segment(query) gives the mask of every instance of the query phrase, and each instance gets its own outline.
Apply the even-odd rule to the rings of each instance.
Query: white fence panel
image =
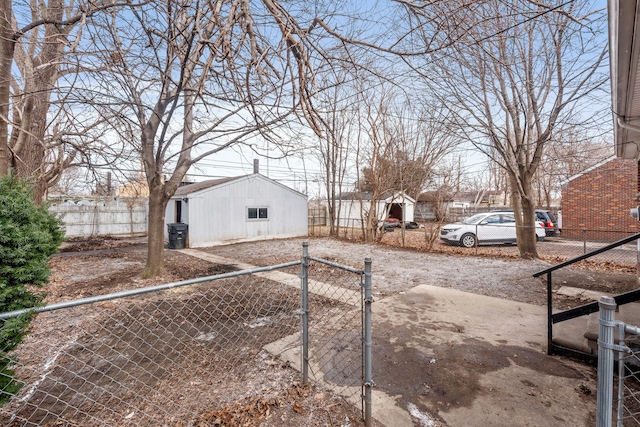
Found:
[[[59,215],[65,224],[67,237],[85,237],[103,235],[139,235],[147,233],[148,211],[146,203],[132,206],[116,201],[106,205],[101,202],[93,202],[81,201],[77,203],[68,201],[59,205],[54,205],[49,208],[50,211]]]

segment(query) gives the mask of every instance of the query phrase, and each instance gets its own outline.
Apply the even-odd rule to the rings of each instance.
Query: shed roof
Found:
[[[233,177],[228,177],[217,179],[207,180],[186,185],[178,188],[174,195],[175,196],[182,196],[194,193],[195,192],[209,188],[229,182],[238,179],[248,176],[247,174],[243,176]]]
[[[361,192],[355,191],[353,192],[343,192],[338,195],[337,199],[342,200],[364,200],[371,201],[373,196],[372,192]],[[384,200],[393,199],[397,198],[401,196],[415,204],[415,200],[402,191],[394,191],[388,190],[383,192],[380,196],[380,201]]]
[[[427,191],[420,194],[417,200],[419,202],[430,202],[439,200],[444,201],[452,201],[454,197],[453,193],[446,192],[442,191]]]
[[[231,182],[238,181],[254,177],[258,177],[261,179],[266,180],[276,185],[299,195],[302,197],[306,198],[306,195],[296,190],[258,173],[233,177],[228,177],[203,181],[183,186],[178,188],[172,197],[180,197],[192,194],[204,190],[225,184]]]

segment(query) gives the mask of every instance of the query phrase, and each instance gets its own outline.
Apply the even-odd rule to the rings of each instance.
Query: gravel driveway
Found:
[[[374,323],[374,377],[379,395],[378,405],[387,405],[381,410],[387,425],[469,426],[562,425],[591,426],[595,416],[595,378],[591,367],[574,363],[567,359],[545,356],[545,316],[543,307],[523,306],[504,301],[504,308],[498,303],[495,310],[487,308],[507,330],[503,333],[484,317],[462,320],[475,306],[492,307],[499,301],[472,297],[468,311],[458,312],[464,304],[462,294],[452,294],[436,300],[422,284],[539,305],[546,305],[546,286],[543,280],[533,278],[533,274],[551,266],[545,261],[429,253],[372,244],[364,244],[324,238],[309,240],[309,255],[360,268],[366,256],[372,258],[374,293],[378,295]],[[246,243],[202,249],[219,256],[261,266],[285,262],[301,257],[303,239]],[[569,279],[576,278],[574,285],[596,276],[593,272],[567,271],[557,277],[562,285],[569,284]],[[398,407],[410,411],[412,420],[401,422]],[[527,311],[538,313],[527,317]]]
[[[533,278],[534,273],[549,267],[548,263],[539,260],[501,259],[419,252],[375,244],[364,244],[326,238],[309,239],[309,254],[315,257],[327,259],[361,269],[366,256],[372,258],[374,291],[379,297],[406,291],[415,286],[424,284],[449,288],[528,303],[541,304],[545,303],[545,288],[542,280]],[[245,243],[202,249],[208,252],[261,266],[298,259],[301,255],[303,239],[288,239]]]

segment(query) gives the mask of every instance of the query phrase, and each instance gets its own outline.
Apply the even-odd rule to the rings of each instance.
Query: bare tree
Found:
[[[144,206],[148,199],[149,193],[146,180],[143,173],[137,174],[129,175],[126,183],[120,186],[118,194],[120,200],[124,202],[129,212],[130,226],[130,234],[134,236],[134,212],[137,207]]]
[[[561,192],[561,184],[572,176],[597,163],[613,155],[611,142],[603,141],[597,136],[592,136],[578,128],[569,128],[559,133],[552,139],[534,176],[532,184],[535,190],[537,206],[542,208],[551,209],[552,199],[559,199]]]
[[[368,138],[364,146],[367,161],[362,169],[362,176],[358,185],[360,190],[370,192],[372,208],[367,214],[367,240],[376,238],[376,230],[379,220],[386,218],[389,212],[376,212],[374,208],[384,199],[399,193],[403,193],[416,200],[425,188],[435,168],[458,145],[458,136],[450,130],[449,115],[436,107],[424,105],[413,107],[411,100],[397,94],[395,86],[383,87],[384,89],[377,88],[369,101],[364,102],[366,111]]]
[[[432,250],[435,243],[438,239],[440,234],[440,228],[443,226],[447,219],[447,209],[451,198],[453,194],[452,189],[448,182],[452,175],[448,175],[445,179],[446,182],[430,193],[428,199],[425,201],[435,217],[433,221],[429,221],[424,224],[424,231],[426,250]]]
[[[602,87],[606,79],[601,71],[606,52],[606,46],[600,35],[606,22],[601,12],[592,12],[585,1],[551,2],[548,6],[525,0],[507,2],[489,0],[475,3],[461,14],[453,1],[421,9],[411,6],[411,11],[423,17],[427,12],[439,30],[447,27],[447,33],[457,40],[454,47],[446,50],[424,76],[429,80],[458,119],[460,128],[467,130],[466,138],[508,173],[513,205],[518,223],[518,247],[522,257],[536,257],[534,218],[535,200],[532,183],[548,143],[559,130],[575,123],[574,108],[586,96]],[[415,63],[414,69],[422,71]]]
[[[131,144],[141,157],[149,190],[149,208],[148,253],[144,276],[155,276],[163,271],[164,220],[166,205],[190,167],[202,159],[237,144],[253,147],[260,140],[278,144],[285,142],[272,132],[276,127],[284,134],[284,127],[295,112],[305,126],[317,130],[316,115],[310,104],[313,71],[312,42],[296,16],[276,0],[181,1],[166,0],[135,8],[124,8],[121,13],[114,12],[100,21],[101,28],[90,36],[98,46],[97,69],[94,86],[100,83],[99,94],[94,100],[96,111],[112,118],[113,125],[121,135],[132,134]]]
[[[367,160],[366,167],[362,168],[363,179],[358,182],[358,190],[370,192],[370,203],[369,208],[360,213],[363,220],[363,234],[365,241],[372,242],[379,238],[378,233],[381,220],[385,220],[390,212],[379,212],[379,202],[391,193],[397,190],[393,185],[394,176],[390,171],[391,164],[387,159],[393,156],[395,151],[395,141],[389,127],[390,96],[385,90],[381,90],[378,97],[363,100],[365,111],[364,116],[366,121],[367,139],[366,143],[359,143],[363,156]],[[359,149],[358,155],[362,154]]]
[[[60,78],[67,73],[75,74],[78,70],[69,64],[67,58],[79,47],[83,29],[88,19],[100,12],[118,6],[117,1],[93,2],[74,2],[63,0],[51,0],[47,2],[31,2],[19,5],[19,9],[15,10],[12,0],[0,0],[0,175],[6,174],[12,168],[18,176],[33,179],[37,190],[34,197],[40,201],[48,187],[55,185],[65,168],[88,161],[84,143],[93,135],[84,122],[76,117],[74,108],[63,107],[65,94],[56,87]],[[52,113],[51,108],[55,103],[56,111]]]
[[[64,170],[60,175],[55,184],[48,188],[47,198],[56,197],[75,197],[91,193],[95,188],[95,180],[92,171],[82,167],[73,166],[64,169]]]
[[[327,82],[322,84],[328,88],[316,96],[319,113],[318,121],[322,129],[315,152],[321,163],[323,170],[324,189],[327,195],[327,206],[330,225],[330,235],[339,235],[340,219],[342,204],[339,199],[345,184],[345,178],[351,164],[349,158],[352,151],[354,140],[358,130],[358,97],[354,95],[353,78],[347,70],[329,70],[328,75],[323,76]]]

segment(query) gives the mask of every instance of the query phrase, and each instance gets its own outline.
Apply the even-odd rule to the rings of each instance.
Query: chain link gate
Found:
[[[30,333],[14,350],[0,347],[0,425],[13,426],[74,425],[87,426],[228,425],[241,424],[274,402],[272,384],[299,382],[300,373],[279,367],[289,365],[288,352],[302,353],[303,322],[307,319],[308,364],[292,365],[302,371],[307,366],[307,378],[354,403],[360,396],[370,397],[361,401],[366,425],[371,425],[370,380],[363,382],[362,349],[370,346],[371,339],[359,339],[358,380],[365,393],[355,393],[353,348],[358,347],[352,340],[356,324],[362,330],[363,301],[358,303],[350,284],[320,282],[307,276],[309,310],[301,309],[302,298],[300,269],[305,272],[304,260],[55,304],[35,310]],[[360,278],[366,274],[354,269],[333,267],[307,257],[307,273],[323,272],[322,280],[346,280],[345,271],[357,278],[356,293],[363,293]],[[21,312],[1,313],[1,336]],[[226,419],[228,424],[214,424]]]
[[[302,271],[302,353],[301,358],[303,383],[307,383],[310,378],[323,384],[334,392],[361,406],[366,427],[372,425],[371,390],[373,385],[372,378],[372,288],[371,259],[365,259],[364,270],[359,270],[320,258],[309,257],[306,242],[303,246]]]
[[[623,427],[640,426],[640,328],[615,319],[617,306],[616,301],[613,297],[603,296],[599,301],[598,368],[597,397],[597,412],[596,427]],[[617,373],[613,368],[617,362]]]

